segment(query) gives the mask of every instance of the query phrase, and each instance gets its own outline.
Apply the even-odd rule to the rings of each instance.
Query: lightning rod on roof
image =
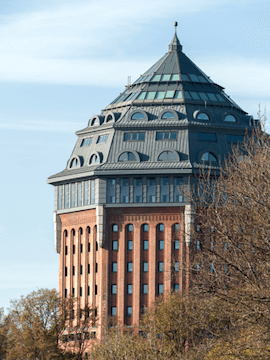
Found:
[[[177,32],[177,28],[178,24],[175,20],[174,24],[175,28],[175,35]]]

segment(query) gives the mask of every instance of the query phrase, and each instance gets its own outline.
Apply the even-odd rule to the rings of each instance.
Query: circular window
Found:
[[[236,122],[236,118],[232,115],[227,115],[224,120],[224,121],[231,122]]]
[[[204,153],[201,157],[201,161],[213,162],[217,162],[217,159],[215,155],[209,152]]]
[[[79,165],[79,160],[77,158],[73,158],[70,165],[70,168],[77,167],[79,167],[80,163]]]
[[[169,151],[165,151],[161,153],[158,158],[158,161],[166,161],[171,160],[169,161],[173,160],[176,160],[176,156],[173,152]]]
[[[89,164],[98,164],[99,162],[98,156],[95,154],[93,154],[90,159]]]
[[[167,111],[169,112],[165,112],[161,117],[161,119],[174,119],[175,117],[175,115],[171,112]]]
[[[132,161],[136,161],[136,159],[135,155],[131,152],[125,152],[121,154],[118,160],[120,162]]]
[[[201,112],[203,113],[199,113],[197,116],[197,119],[200,120],[209,120],[209,118],[208,114]]]
[[[145,118],[143,113],[139,112],[135,112],[131,117],[132,120],[143,120]]]

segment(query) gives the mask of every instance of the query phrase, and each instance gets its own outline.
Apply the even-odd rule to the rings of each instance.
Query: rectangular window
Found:
[[[143,272],[148,272],[148,262],[143,262]]]
[[[129,203],[129,178],[124,178],[120,179],[120,195],[121,203]]]
[[[145,133],[143,132],[131,132],[133,133],[127,132],[129,133],[124,133],[124,141],[144,141],[145,139]]]
[[[67,298],[67,289],[65,287],[65,298]]]
[[[84,266],[80,265],[80,275],[84,274],[83,273],[83,267]]]
[[[112,241],[112,250],[117,251],[118,249],[118,241]]]
[[[95,180],[91,180],[90,183],[91,189],[90,198],[90,202],[91,204],[95,204]]]
[[[80,287],[80,296],[82,296],[82,287]]]
[[[63,186],[61,185],[59,186],[58,187],[58,209],[60,210],[62,209],[63,197]]]
[[[142,201],[142,179],[140,178],[136,178],[134,179],[133,192],[133,202],[136,203],[141,203]]]
[[[142,290],[142,294],[148,294],[148,284],[143,284]]]
[[[88,264],[88,274],[90,274],[90,264]]]
[[[127,272],[132,272],[133,270],[133,263],[132,262],[128,262],[127,265]]]
[[[148,250],[148,246],[149,246],[148,240],[144,240],[143,243],[143,250]]]
[[[180,241],[178,240],[174,240],[174,248],[175,250],[179,250],[180,248]]]
[[[68,275],[68,269],[69,268],[65,267],[65,277],[69,276]]]
[[[156,201],[156,179],[153,177],[149,178],[147,178],[147,202],[151,203]]]
[[[96,263],[95,266],[95,271],[97,274],[98,270],[98,263]]]
[[[91,248],[90,242],[88,242],[88,252],[90,252]]]
[[[174,178],[174,202],[181,202],[183,201],[182,192],[182,178]]]
[[[75,267],[73,265],[72,270],[72,275],[75,276]]]
[[[133,250],[133,241],[129,240],[131,241],[128,241],[128,250]]]
[[[89,201],[89,181],[84,181],[84,205],[88,205]]]
[[[93,140],[92,136],[91,138],[88,138],[82,139],[81,145],[79,146],[83,147],[86,146],[90,146],[92,142],[92,138]]]
[[[65,255],[68,255],[68,246],[65,246]]]
[[[73,245],[73,256],[75,253],[75,245]]]
[[[98,288],[96,284],[95,286],[95,294],[96,296],[98,292]]]
[[[159,250],[164,250],[164,240],[159,240]]]
[[[64,208],[68,208],[69,206],[69,184],[65,184],[64,187]]]
[[[174,264],[174,270],[175,272],[179,272],[179,261],[176,261]]]
[[[116,274],[117,270],[117,262],[112,262],[112,272],[115,272]]]
[[[179,284],[174,284],[174,292],[177,292],[178,294],[179,290]]]
[[[107,203],[115,203],[115,197],[116,187],[116,183],[115,179],[107,179]]]
[[[116,306],[112,306],[111,309],[111,316],[116,316],[117,314],[117,307]]]
[[[198,133],[198,137],[199,141],[203,141],[216,142],[216,134],[214,133]]]
[[[114,283],[111,287],[111,293],[114,295],[118,294],[117,293],[117,285],[115,284]]]
[[[127,287],[127,294],[130,294],[128,295],[132,294],[132,284],[128,284]]]
[[[80,248],[82,254],[83,252],[83,244],[80,244]]]
[[[226,135],[227,142],[230,143],[234,143],[243,142],[244,138],[242,135]]]
[[[164,270],[164,262],[159,262],[158,265],[158,270],[159,272],[163,272]]]
[[[156,132],[156,140],[177,140],[177,132]]]
[[[71,207],[75,207],[75,183],[72,183],[71,186]]]
[[[77,183],[77,206],[82,206],[82,182],[78,182],[80,183]]]
[[[131,317],[132,315],[132,306],[127,306],[127,317]]]
[[[108,134],[104,134],[106,135],[101,135],[98,137],[97,144],[102,143],[106,143],[106,142],[108,138]]]
[[[88,286],[87,289],[87,295],[90,296],[90,286]]]
[[[196,246],[197,250],[201,250],[201,244],[199,240],[197,240]]]
[[[158,284],[158,294],[163,294],[163,284]]]
[[[160,202],[169,202],[169,178],[167,177],[162,177],[161,180],[161,186],[160,193],[161,191],[160,198]]]

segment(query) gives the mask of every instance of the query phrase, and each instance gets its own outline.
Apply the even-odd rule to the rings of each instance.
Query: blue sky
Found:
[[[89,118],[98,113],[123,90],[129,75],[134,81],[166,52],[174,33],[173,21],[178,21],[178,35],[183,46],[183,50],[213,81],[226,88],[226,93],[247,112],[256,117],[258,105],[270,109],[270,0],[168,0],[109,1],[105,0],[49,0],[45,2],[34,0],[14,0],[0,2],[0,144],[2,153],[0,187],[0,237],[1,241],[0,264],[0,306],[8,307],[9,300],[26,294],[41,287],[58,288],[58,255],[54,252],[53,233],[53,187],[46,184],[46,178],[64,168],[76,141],[75,131],[85,127]]]

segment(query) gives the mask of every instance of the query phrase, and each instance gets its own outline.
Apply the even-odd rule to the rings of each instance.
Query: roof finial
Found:
[[[170,53],[172,51],[182,51],[182,45],[181,45],[177,36],[177,28],[178,24],[175,20],[174,24],[175,28],[175,34],[173,39],[170,45],[169,44],[169,49]]]

